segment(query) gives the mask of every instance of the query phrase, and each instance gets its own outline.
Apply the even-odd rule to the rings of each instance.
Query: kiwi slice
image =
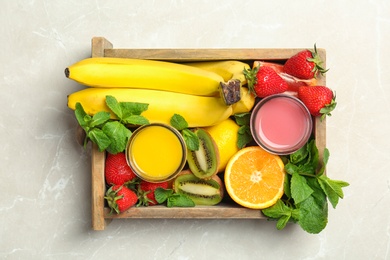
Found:
[[[207,180],[198,178],[190,172],[186,171],[176,177],[173,184],[173,188],[176,193],[183,194],[187,196],[193,200],[196,205],[215,205],[222,201],[223,195],[223,184],[220,178],[216,174],[210,179]]]
[[[193,131],[198,136],[200,145],[198,151],[192,151],[188,150],[187,157],[188,166],[193,174],[197,177],[203,179],[208,179],[217,173],[219,164],[219,154],[217,146],[215,142],[209,133],[204,130],[199,128]]]

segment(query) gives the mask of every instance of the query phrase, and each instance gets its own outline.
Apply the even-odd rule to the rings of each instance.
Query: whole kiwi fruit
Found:
[[[194,201],[195,205],[209,205],[209,206],[218,204],[223,198],[224,192],[224,188],[223,183],[219,176],[215,175],[211,178],[207,180],[198,178],[194,174],[187,170],[185,170],[178,175],[175,179],[173,183],[173,188],[176,193],[183,194],[187,196]]]
[[[198,136],[199,140],[199,150],[195,151],[188,150],[187,155],[187,159],[188,165],[192,173],[197,177],[203,179],[209,179],[217,173],[220,159],[219,156],[219,152],[216,144],[214,140],[209,133],[202,129],[199,128],[194,130],[194,133]]]

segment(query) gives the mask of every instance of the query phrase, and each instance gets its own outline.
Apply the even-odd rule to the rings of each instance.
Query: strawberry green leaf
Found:
[[[254,87],[257,83],[257,74],[260,68],[260,65],[257,66],[251,69],[244,69],[243,72],[244,75],[247,80],[248,84],[248,88],[250,92],[254,94],[256,97],[256,91],[255,93]]]

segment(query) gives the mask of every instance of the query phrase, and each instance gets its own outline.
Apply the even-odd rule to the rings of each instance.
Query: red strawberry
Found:
[[[288,88],[287,83],[275,72],[273,68],[266,66],[257,66],[252,69],[244,70],[244,74],[248,82],[248,86],[251,92],[252,92],[257,96],[262,98],[271,95],[285,92]]]
[[[329,71],[321,67],[322,61],[320,57],[317,52],[316,45],[314,45],[314,51],[306,50],[301,51],[288,59],[284,65],[284,72],[298,78],[303,79],[311,79],[317,77],[318,73],[323,74]]]
[[[127,210],[136,204],[138,200],[138,198],[137,194],[125,186],[121,185],[113,185],[107,190],[105,198],[107,200],[108,204],[111,209],[111,213],[114,211],[118,214],[123,212]]]
[[[306,106],[310,112],[314,116],[321,116],[321,119],[325,118],[326,115],[331,115],[330,111],[333,111],[336,106],[335,96],[332,90],[327,87],[323,86],[301,86],[298,90],[298,97]]]
[[[142,180],[139,185],[138,188],[138,195],[139,201],[138,206],[142,205],[144,206],[148,206],[157,205],[158,203],[155,198],[154,191],[158,188],[162,188],[166,189],[169,187],[169,183],[167,182],[154,183]]]
[[[112,154],[108,153],[107,156],[105,164],[105,175],[106,183],[110,185],[122,185],[131,181],[135,179],[137,177],[136,176],[127,163],[124,152],[120,152],[122,153]]]
[[[301,86],[312,86],[316,85],[317,81],[318,80],[314,78],[310,79],[301,79],[293,76],[284,72],[284,66],[281,64],[272,62],[258,61],[254,61],[254,67],[258,66],[265,66],[273,68],[278,75],[287,83],[288,87],[287,91],[288,91],[290,95],[297,95],[298,88]]]

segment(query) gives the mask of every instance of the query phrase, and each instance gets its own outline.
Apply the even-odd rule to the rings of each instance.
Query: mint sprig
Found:
[[[180,131],[186,144],[187,148],[191,151],[197,151],[199,148],[200,144],[198,136],[192,131],[188,128],[188,124],[184,117],[178,114],[174,114],[171,119],[170,122],[171,126]]]
[[[238,136],[237,145],[239,149],[243,148],[248,144],[253,141],[253,138],[250,129],[250,120],[251,114],[249,113],[240,113],[234,115],[235,120],[238,126],[239,125],[240,126],[238,132]]]
[[[332,180],[324,174],[330,154],[328,149],[324,149],[323,160],[319,166],[319,154],[313,138],[312,140],[296,152],[282,158],[285,164],[286,177],[285,182],[284,196],[271,207],[262,210],[263,214],[272,219],[277,219],[277,229],[283,229],[289,221],[296,222],[308,233],[316,234],[320,232],[326,227],[328,220],[328,200],[335,209],[340,199],[344,196],[342,188],[349,186],[348,182],[337,180]]]
[[[171,189],[157,188],[154,192],[155,197],[156,201],[160,204],[167,203],[167,207],[193,207],[196,205],[195,204],[192,199],[191,199],[187,196],[183,194],[176,193]]]
[[[106,104],[118,119],[112,121],[110,112],[101,111],[92,116],[87,115],[81,103],[76,103],[75,115],[79,125],[83,128],[86,133],[86,137],[84,141],[84,146],[85,148],[89,139],[98,146],[99,151],[103,151],[105,150],[110,153],[115,154],[124,151],[128,140],[132,133],[127,127],[128,124],[135,125],[142,125],[150,123],[145,117],[141,116],[141,113],[147,110],[148,104],[133,102],[119,102],[112,96],[106,96]]]

